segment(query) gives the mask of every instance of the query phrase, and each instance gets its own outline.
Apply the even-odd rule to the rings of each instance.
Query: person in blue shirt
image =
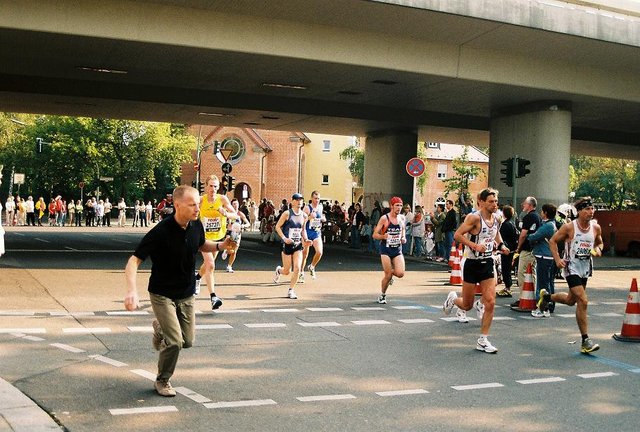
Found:
[[[536,260],[536,301],[538,301],[540,296],[540,290],[545,289],[549,294],[554,294],[554,280],[556,269],[554,260],[548,242],[556,231],[555,216],[556,218],[556,207],[551,204],[544,204],[542,207],[542,222],[539,228],[534,232],[526,236],[532,247],[532,253]],[[538,318],[549,317],[554,307],[550,304],[548,310],[542,311],[539,308],[531,312],[532,316]]]

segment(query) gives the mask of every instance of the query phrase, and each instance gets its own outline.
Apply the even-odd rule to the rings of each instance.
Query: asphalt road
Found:
[[[378,258],[331,245],[318,270],[318,278],[297,287],[298,301],[285,298],[288,282],[275,285],[271,279],[279,258],[277,247],[244,240],[233,274],[217,271],[218,293],[226,300],[220,312],[212,312],[204,295],[196,302],[199,310],[196,346],[182,352],[172,384],[181,392],[176,398],[160,398],[152,390],[157,354],[151,347],[151,318],[148,298],[141,288],[142,308],[134,313],[123,312],[123,267],[144,230],[29,230],[12,228],[6,234],[8,254],[0,259],[0,294],[0,375],[33,399],[70,431],[138,430],[143,431],[213,430],[226,431],[304,430],[309,431],[576,431],[580,430],[637,431],[638,391],[640,380],[640,344],[615,342],[610,335],[620,330],[631,280],[637,273],[630,264],[608,265],[616,270],[598,270],[590,282],[590,335],[603,347],[592,356],[578,354],[580,339],[571,308],[560,305],[552,318],[537,320],[509,309],[507,300],[499,300],[490,338],[500,351],[494,356],[474,350],[479,325],[476,319],[467,324],[446,321],[439,309],[450,287],[445,284],[449,277],[445,267],[409,260],[406,275],[389,289],[389,305],[375,304],[381,274]],[[148,269],[139,274],[139,287],[145,287]],[[558,282],[558,290],[566,289],[562,280]]]

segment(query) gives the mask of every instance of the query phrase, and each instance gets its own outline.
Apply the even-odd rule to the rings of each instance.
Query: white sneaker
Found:
[[[377,302],[380,304],[387,304],[386,297],[386,295],[384,294],[382,294],[378,297]]]
[[[300,273],[298,278],[297,283],[299,283],[304,284],[305,282],[304,273]]]
[[[277,266],[275,270],[275,275],[273,279],[274,283],[279,283],[280,275],[280,273],[282,268],[281,266]]]
[[[227,258],[227,251],[226,249],[222,252],[221,257],[221,259],[224,260],[228,259]]]
[[[545,310],[543,313],[544,317],[546,318],[550,318],[551,316],[551,312],[549,310]]]
[[[457,310],[456,316],[458,320],[458,322],[463,323],[468,323],[469,321],[468,316],[467,318],[466,313],[464,310],[460,309]]]
[[[531,316],[535,318],[541,318],[550,317],[550,313],[547,311],[546,310],[546,314],[542,312],[538,309],[531,311]]]
[[[446,315],[450,315],[450,314],[452,310],[455,305],[454,302],[457,297],[457,295],[454,291],[450,291],[443,305],[443,311]]]
[[[293,289],[289,289],[288,292],[288,298],[291,299],[296,299],[298,298],[294,290]]]
[[[480,337],[477,341],[476,349],[483,352],[488,353],[494,354],[497,353],[498,349],[491,344],[488,340],[488,339],[484,337]]]
[[[479,299],[474,302],[474,307],[476,311],[477,315],[477,319],[481,321],[483,318],[485,307],[484,309],[484,305]]]
[[[313,265],[309,265],[308,268],[309,271],[312,278],[312,279],[316,279],[315,267]]]
[[[234,270],[233,270],[231,265],[227,265],[226,270],[229,273],[234,273]]]
[[[194,294],[195,296],[199,296],[200,292],[201,282],[201,277],[197,271],[195,277],[196,277],[195,284],[195,290]]]

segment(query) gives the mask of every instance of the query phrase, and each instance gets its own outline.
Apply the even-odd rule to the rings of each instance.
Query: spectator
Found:
[[[444,261],[448,261],[449,259],[451,249],[453,242],[453,235],[456,229],[457,225],[457,215],[455,210],[453,201],[449,199],[446,202],[445,207],[447,211],[445,218],[442,225],[442,229],[444,237],[444,249],[443,254]]]
[[[413,241],[414,246],[412,251],[410,251],[412,255],[419,257],[423,256],[423,249],[425,230],[425,220],[423,210],[421,205],[417,205],[415,209],[416,210],[412,221],[411,222],[411,234]]]

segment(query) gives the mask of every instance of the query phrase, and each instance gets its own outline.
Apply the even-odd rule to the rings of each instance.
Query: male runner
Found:
[[[577,218],[570,223],[562,225],[549,241],[549,246],[557,266],[562,269],[562,274],[569,287],[569,293],[560,293],[548,294],[545,289],[540,290],[539,309],[544,312],[551,301],[572,306],[576,304],[576,320],[582,337],[581,352],[587,354],[599,349],[599,345],[591,340],[588,335],[588,319],[587,315],[588,299],[586,293],[587,279],[592,276],[593,266],[592,256],[601,256],[603,245],[600,226],[593,220],[594,212],[594,207],[590,197],[583,197],[574,204],[578,214]],[[561,258],[558,251],[558,244],[565,242],[564,256]]]
[[[282,240],[282,266],[278,265],[275,271],[274,283],[278,284],[280,275],[287,275],[291,274],[290,287],[288,291],[288,298],[293,299],[298,299],[294,289],[301,272],[303,249],[303,244],[308,242],[306,231],[304,228],[307,216],[302,210],[304,199],[302,195],[298,193],[294,193],[291,202],[291,209],[284,211],[278,220],[275,228],[277,233]]]
[[[222,252],[221,257],[222,260],[229,258],[228,263],[225,270],[229,273],[234,273],[233,266],[236,259],[241,239],[241,230],[237,234],[237,238],[232,238],[235,243],[235,247],[230,249],[226,249]],[[239,228],[247,228],[252,227],[250,223],[243,212],[239,211],[239,203],[238,199],[234,198],[231,200],[231,204],[236,214],[242,222]],[[232,222],[228,219],[227,232],[231,231],[233,223],[237,223],[234,221]]]
[[[227,230],[227,219],[235,219],[237,216],[227,197],[217,193],[220,185],[218,177],[214,175],[210,175],[206,181],[206,193],[201,197],[200,210],[200,218],[205,230],[205,237],[207,240],[220,241],[225,237]],[[219,251],[201,253],[204,261],[196,277],[196,296],[199,291],[200,278],[204,276],[211,301],[212,309],[216,311],[222,304],[222,299],[217,296],[215,292],[214,280],[215,260]]]
[[[450,292],[443,306],[444,313],[449,315],[455,305],[462,311],[467,311],[475,307],[478,318],[481,322],[481,335],[477,341],[476,349],[488,353],[497,353],[497,349],[487,339],[494,314],[496,281],[494,273],[494,261],[492,257],[493,251],[497,250],[506,255],[511,251],[503,244],[500,234],[500,223],[494,214],[498,208],[498,191],[489,187],[481,191],[478,197],[479,212],[468,214],[464,221],[454,234],[455,241],[464,245],[466,259],[463,270],[462,298],[458,298],[454,291]],[[474,301],[476,283],[480,284],[482,293],[481,300]]]
[[[405,267],[404,257],[402,253],[402,246],[406,241],[405,231],[406,227],[404,216],[400,214],[403,207],[403,203],[401,198],[394,196],[389,202],[391,207],[390,212],[382,216],[375,228],[372,237],[376,240],[380,240],[380,254],[384,275],[381,281],[381,293],[377,300],[379,304],[387,304],[386,292],[393,280],[393,276],[400,278],[404,277]]]
[[[323,254],[323,244],[321,232],[323,222],[326,222],[326,218],[323,213],[323,205],[320,201],[320,196],[318,191],[313,191],[311,195],[311,203],[304,207],[304,211],[308,218],[305,227],[307,237],[312,243],[315,252],[311,263],[308,268],[312,279],[316,279],[316,274],[315,269]],[[310,250],[311,244],[305,242],[303,252],[302,271],[300,277],[304,280],[304,270]]]

